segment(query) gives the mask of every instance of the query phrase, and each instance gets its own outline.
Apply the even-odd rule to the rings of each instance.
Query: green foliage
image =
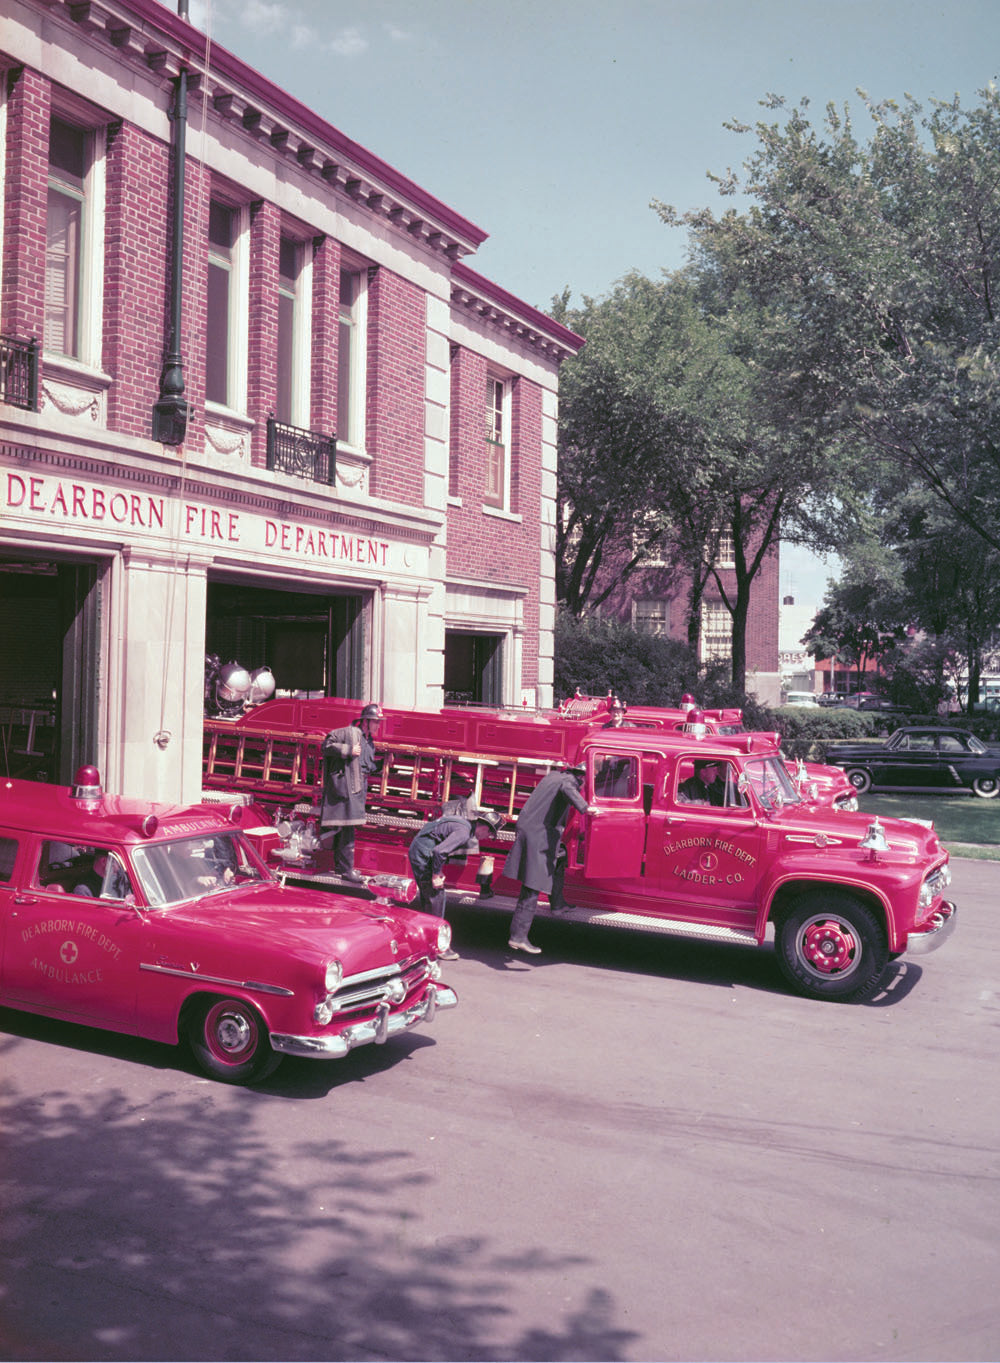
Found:
[[[829,106],[822,126],[811,125],[805,103],[789,112],[780,98],[768,101],[786,120],[733,130],[757,135],[743,177],[732,176],[722,191],[748,193],[753,204],[746,214],[704,212],[681,219],[668,207],[661,210],[667,221],[690,225],[701,260],[739,263],[743,290],[770,319],[759,361],[774,392],[805,415],[830,453],[851,448],[867,457],[862,493],[883,475],[915,479],[994,550],[1000,550],[1000,445],[997,439],[1000,378],[997,300],[1000,277],[1000,90],[981,90],[977,107],[935,102],[928,114],[910,98],[903,104],[866,102],[872,130],[867,143],[857,138],[850,119]]]
[[[593,618],[578,620],[567,612],[561,612],[556,622],[554,684],[556,703],[572,696],[577,689],[584,695],[605,696],[610,689],[630,704],[677,706],[683,693],[693,694],[703,709],[734,707],[742,709],[747,728],[774,729],[767,709],[734,687],[725,662],[700,666],[696,655],[685,643],[637,631],[616,621]]]
[[[873,738],[880,727],[879,715],[846,708],[811,709],[804,707],[785,706],[768,711],[768,723],[761,727],[777,730],[781,736],[782,749],[790,758],[822,761],[825,743],[833,741]]]
[[[610,689],[631,704],[676,705],[684,692],[696,693],[699,685],[698,661],[687,646],[676,641],[635,631],[617,622],[591,618],[577,620],[567,612],[561,612],[556,623],[554,689],[557,703],[579,690],[582,694],[604,696]]]

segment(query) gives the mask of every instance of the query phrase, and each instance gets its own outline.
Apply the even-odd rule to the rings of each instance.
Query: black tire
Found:
[[[975,795],[984,799],[992,799],[1000,795],[1000,779],[995,775],[984,775],[975,778],[972,783],[972,790]]]
[[[272,1050],[266,1025],[255,1009],[244,1001],[232,998],[219,998],[206,1001],[189,1024],[188,1038],[195,1060],[203,1071],[211,1077],[227,1083],[246,1084],[262,1080],[276,1069],[282,1057]]]
[[[863,768],[849,768],[846,772],[847,778],[858,794],[863,794],[869,791],[872,784],[872,780],[868,771]]]
[[[884,932],[874,912],[849,893],[835,889],[815,889],[800,895],[777,927],[776,950],[781,971],[797,991],[811,998],[845,1002],[860,1002],[874,994],[888,964],[889,955]]]

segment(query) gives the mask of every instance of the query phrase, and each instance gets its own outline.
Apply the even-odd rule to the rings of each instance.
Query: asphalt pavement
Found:
[[[455,942],[463,958],[447,969],[461,1005],[423,1030],[331,1063],[288,1059],[262,1089],[232,1089],[201,1077],[181,1051],[1,1010],[0,1356],[4,1359],[991,1360],[1000,1357],[1000,1168],[997,1051],[1000,1023],[1000,863],[954,862],[958,930],[938,953],[898,962],[867,1006],[816,1003],[788,993],[770,951],[652,937],[541,920],[532,932],[545,954],[530,961],[507,952],[507,916],[474,908],[454,911]]]

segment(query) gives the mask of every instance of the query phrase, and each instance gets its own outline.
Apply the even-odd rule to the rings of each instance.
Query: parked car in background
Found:
[[[102,795],[97,770],[84,766],[71,789],[13,779],[0,783],[0,1005],[171,1044],[187,1041],[200,1068],[214,1078],[233,1083],[250,1083],[269,1074],[284,1054],[320,1059],[340,1059],[356,1046],[383,1041],[457,1003],[455,992],[440,982],[439,956],[450,944],[450,926],[439,918],[390,903],[286,886],[265,861],[266,849],[281,839],[252,806],[171,806]]]
[[[1000,748],[988,746],[970,732],[953,728],[908,726],[897,729],[883,742],[864,741],[832,742],[826,748],[826,763],[844,769],[852,785],[860,794],[872,789],[893,790],[968,790],[986,800],[1000,795]]]
[[[818,699],[816,693],[805,691],[790,691],[786,693],[785,705],[795,707],[813,707],[818,706]]]

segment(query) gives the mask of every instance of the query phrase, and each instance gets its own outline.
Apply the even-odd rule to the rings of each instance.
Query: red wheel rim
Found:
[[[204,1026],[205,1043],[213,1058],[225,1065],[239,1065],[253,1056],[257,1049],[260,1037],[257,1022],[250,1010],[231,1002],[222,1002],[213,1006],[206,1016]]]
[[[855,963],[860,953],[860,942],[847,925],[834,919],[819,919],[808,924],[803,931],[801,942],[802,956],[814,970],[824,974],[840,973],[849,968]]]

